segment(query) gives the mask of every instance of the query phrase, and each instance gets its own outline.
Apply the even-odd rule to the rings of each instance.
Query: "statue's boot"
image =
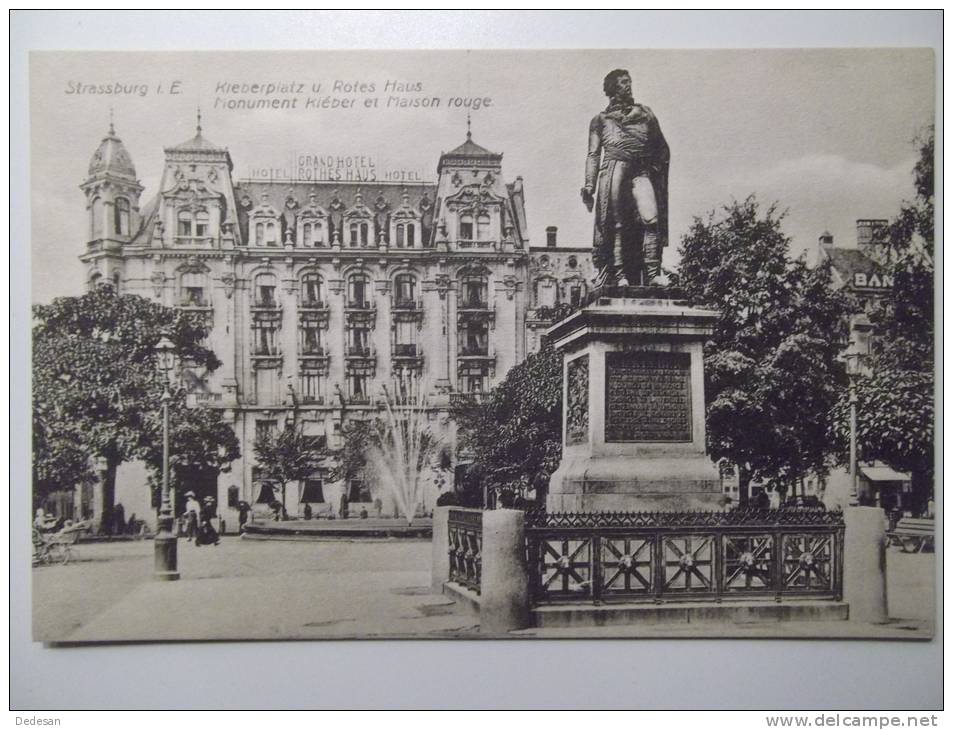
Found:
[[[661,248],[657,225],[650,225],[645,228],[643,239],[644,265],[646,284],[651,285],[658,284],[661,276]]]
[[[613,244],[613,262],[615,285],[622,287],[630,286],[625,274],[622,231],[618,228],[615,233]]]

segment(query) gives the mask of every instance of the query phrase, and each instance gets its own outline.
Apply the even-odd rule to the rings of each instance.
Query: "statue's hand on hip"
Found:
[[[588,212],[592,212],[594,204],[594,200],[592,191],[588,188],[581,188],[581,196],[582,200],[586,207]]]

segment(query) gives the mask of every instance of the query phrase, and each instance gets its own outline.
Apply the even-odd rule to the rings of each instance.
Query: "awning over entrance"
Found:
[[[909,474],[898,472],[887,466],[868,466],[860,468],[861,474],[870,481],[880,482],[885,481],[897,481],[901,482],[905,481],[909,482],[911,478]]]

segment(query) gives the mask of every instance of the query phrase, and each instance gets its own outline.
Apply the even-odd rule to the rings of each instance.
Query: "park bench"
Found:
[[[931,519],[904,517],[897,522],[896,527],[886,533],[888,545],[898,545],[906,553],[934,552],[934,545],[935,520]]]

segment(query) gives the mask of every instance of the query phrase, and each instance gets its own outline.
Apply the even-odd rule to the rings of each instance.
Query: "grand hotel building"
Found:
[[[236,180],[230,152],[205,138],[200,125],[194,138],[166,149],[159,191],[146,200],[130,155],[111,127],[96,149],[83,185],[88,215],[88,239],[82,257],[89,287],[106,284],[169,306],[200,313],[212,324],[208,343],[224,365],[212,373],[191,370],[185,374],[195,402],[222,409],[241,442],[242,456],[229,471],[193,485],[198,495],[215,494],[226,516],[238,499],[260,504],[271,491],[258,477],[252,444],[261,430],[281,428],[292,417],[306,434],[338,445],[346,421],[377,414],[382,386],[411,374],[429,386],[432,427],[445,434],[454,467],[466,456],[458,454],[448,408],[455,398],[479,398],[539,345],[539,335],[549,323],[537,315],[540,307],[582,299],[592,279],[590,248],[556,247],[556,228],[548,227],[546,246],[529,246],[523,180],[504,181],[502,155],[489,151],[470,139],[439,157],[434,184]],[[346,489],[352,502],[389,501],[372,483],[331,484],[320,473],[285,494],[292,515],[310,503],[314,512],[333,510]],[[116,491],[126,510],[146,514],[141,477],[129,466],[119,472]],[[432,507],[437,495],[435,487],[426,496],[426,508]]]

